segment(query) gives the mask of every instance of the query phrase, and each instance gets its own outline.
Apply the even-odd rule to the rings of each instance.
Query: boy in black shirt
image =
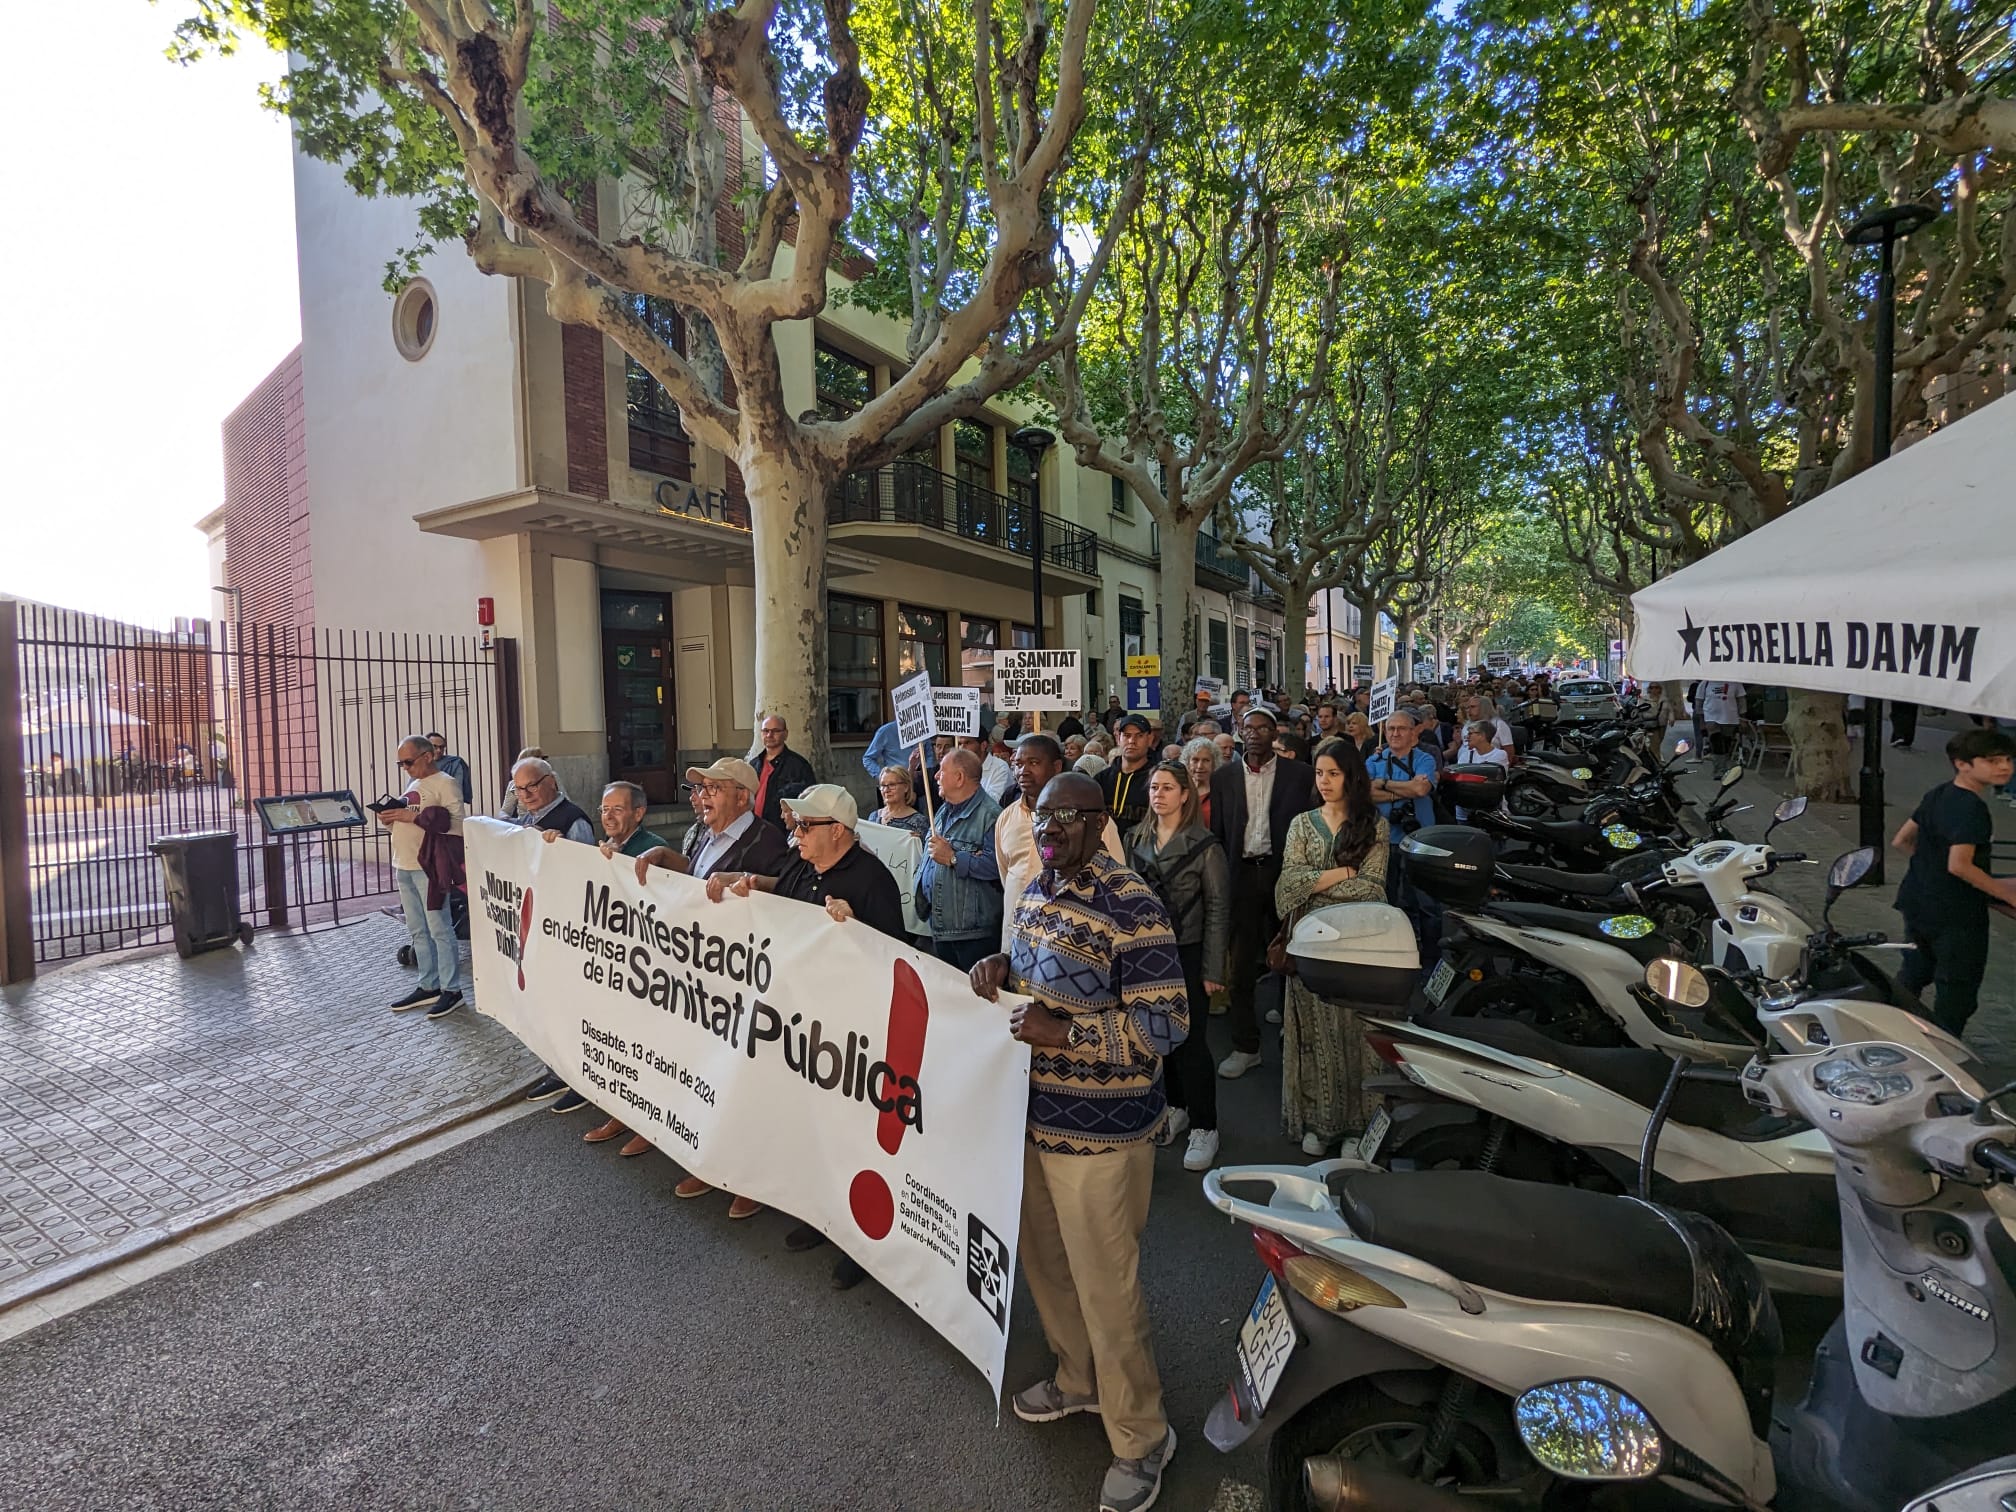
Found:
[[[1976,1008],[1988,952],[1988,909],[1991,902],[2016,907],[2016,878],[1994,878],[1984,869],[1993,821],[1984,796],[2009,781],[2016,766],[2016,738],[1991,729],[1971,729],[1952,736],[1945,750],[1956,771],[1953,781],[1931,790],[1893,838],[1892,845],[1912,858],[1895,900],[1912,947],[1897,977],[1901,986],[1915,996],[1930,982],[1938,986],[1932,1016],[1937,1025],[1958,1037]]]

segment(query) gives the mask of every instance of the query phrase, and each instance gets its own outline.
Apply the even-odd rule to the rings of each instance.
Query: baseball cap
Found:
[[[687,781],[693,783],[704,781],[735,781],[753,794],[758,788],[758,779],[753,767],[744,759],[733,757],[722,757],[706,767],[688,767],[685,774]]]
[[[783,800],[783,808],[796,819],[835,820],[851,830],[855,828],[859,817],[857,801],[848,790],[836,784],[814,784],[803,789],[797,796]]]
[[[1145,715],[1137,712],[1127,714],[1114,725],[1115,730],[1131,727],[1146,732],[1152,728],[1151,723]]]

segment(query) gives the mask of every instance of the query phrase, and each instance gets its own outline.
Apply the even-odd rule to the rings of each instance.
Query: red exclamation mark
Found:
[[[928,1026],[928,1000],[920,978],[907,961],[894,962],[894,981],[883,1061],[889,1066],[891,1082],[906,1076],[916,1080],[920,1072]],[[849,1190],[850,1210],[862,1232],[872,1239],[883,1239],[893,1227],[896,1206],[886,1179],[874,1170],[862,1170],[854,1177]],[[898,1154],[906,1126],[895,1108],[878,1114],[877,1141],[888,1155]]]
[[[520,991],[525,989],[524,957],[533,917],[533,889],[528,885],[522,893],[520,909],[517,972],[517,984]]]

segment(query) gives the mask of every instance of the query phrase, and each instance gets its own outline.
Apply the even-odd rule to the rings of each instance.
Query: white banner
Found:
[[[995,652],[994,708],[1004,712],[1065,711],[1078,709],[1081,697],[1082,681],[1079,650],[1051,650],[1020,649]]]
[[[980,727],[981,692],[980,688],[933,686],[931,690],[933,735],[976,737],[982,733]]]
[[[928,672],[921,671],[892,688],[893,716],[897,726],[898,743],[908,751],[932,736],[933,702]]]
[[[1393,713],[1397,696],[1398,674],[1374,684],[1370,691],[1367,715],[1368,722],[1376,727]]]
[[[700,881],[665,870],[641,887],[631,861],[496,821],[466,821],[477,1003],[583,1094],[701,1179],[814,1224],[941,1333],[1001,1390],[1018,1225],[1027,1114],[1029,1050],[1007,1034],[1007,1006],[975,997],[964,974],[853,921],[836,923],[814,906],[760,894],[710,904]]]
[[[915,877],[921,866],[924,844],[922,837],[907,830],[866,820],[859,820],[856,827],[857,839],[881,859],[894,878],[902,900],[905,929],[913,935],[923,935],[929,932],[927,923],[917,915],[915,904]]]

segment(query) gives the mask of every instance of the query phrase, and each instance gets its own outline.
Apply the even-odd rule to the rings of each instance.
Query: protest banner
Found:
[[[978,687],[955,687],[935,686],[931,688],[933,734],[960,737],[977,737],[982,733],[980,727],[981,691]]]
[[[891,689],[893,714],[897,727],[898,743],[906,748],[914,748],[932,737],[932,688],[927,671],[921,671]]]
[[[1028,1099],[1029,1050],[1006,1033],[1009,994],[997,1005],[975,996],[965,974],[852,920],[837,924],[819,907],[758,893],[711,904],[700,880],[659,870],[639,885],[632,861],[487,818],[466,822],[476,1002],[579,1091],[704,1181],[790,1213],[821,1230],[929,1323],[985,1375],[999,1403],[1016,1251]]]
[[[1354,665],[1354,682],[1362,685],[1369,684],[1373,678],[1374,668],[1372,664],[1362,663]]]
[[[1398,680],[1397,674],[1373,685],[1370,694],[1367,715],[1368,721],[1375,726],[1381,723],[1392,714],[1396,703]]]
[[[1065,711],[1079,708],[1082,686],[1080,650],[1056,650],[1015,649],[996,651],[994,663],[994,707],[1003,712]]]
[[[902,901],[905,930],[914,935],[929,934],[928,925],[916,912],[915,879],[921,864],[924,843],[922,837],[909,831],[863,819],[857,822],[856,831],[858,841],[876,854],[894,876]]]

